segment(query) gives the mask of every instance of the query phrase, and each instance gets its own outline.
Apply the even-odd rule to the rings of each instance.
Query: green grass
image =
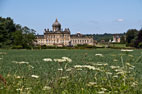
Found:
[[[2,81],[0,83],[0,94],[98,94],[100,90],[102,92],[101,88],[106,88],[105,94],[118,94],[122,93],[131,94],[141,94],[142,92],[141,86],[142,74],[142,50],[135,50],[131,52],[123,52],[120,50],[112,49],[108,49],[74,50],[62,50],[58,49],[58,50],[53,49],[51,50],[0,50],[0,63],[0,74],[6,79],[7,85],[4,85]],[[117,80],[111,77],[113,76],[108,77],[106,76],[106,72],[112,72],[114,76],[114,74],[116,74],[113,69],[109,68],[113,65],[114,66],[120,66],[123,70],[128,72],[128,71],[132,72],[130,74],[120,75]],[[66,62],[60,63],[52,61],[53,62],[46,62],[42,60],[45,58],[50,58],[52,59],[61,58],[63,57],[68,57],[72,59],[71,63]],[[90,65],[99,68],[104,71],[98,71],[90,70],[86,68],[81,68],[81,71],[73,67],[76,65]],[[131,65],[135,66],[134,70],[130,71],[128,65],[127,67],[126,63],[130,63]],[[139,82],[137,86],[134,88],[129,85],[136,81]],[[21,62],[22,61],[29,62],[29,64],[17,64],[13,61]],[[97,82],[97,85],[93,84],[92,86],[88,86],[89,81],[90,82]],[[109,64],[106,66],[96,66],[94,65],[99,63],[100,64]],[[35,75],[39,76],[39,78],[35,78],[31,77],[31,75]],[[104,56],[96,56],[96,54],[101,54]],[[66,71],[69,67],[72,71]],[[63,68],[63,71],[58,70],[59,68]],[[46,90],[42,90],[46,86],[47,86]],[[21,77],[19,78],[15,78],[19,76]],[[20,90],[15,90],[17,89],[22,89]],[[30,67],[33,66],[34,68]],[[61,78],[64,77],[63,79]]]
[[[126,44],[110,44],[111,47],[126,47]]]

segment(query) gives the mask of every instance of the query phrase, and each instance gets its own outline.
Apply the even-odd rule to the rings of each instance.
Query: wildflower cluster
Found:
[[[71,61],[73,60],[68,57],[63,57],[60,59],[53,59],[53,60],[50,58],[44,58],[43,61],[49,62],[53,62],[52,61],[61,63],[62,62],[73,62]]]

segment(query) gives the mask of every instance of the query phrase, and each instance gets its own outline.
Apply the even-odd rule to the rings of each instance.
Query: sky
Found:
[[[43,34],[45,28],[50,28],[48,29],[52,30],[52,25],[57,17],[59,21],[62,25],[62,29],[66,28],[70,28],[71,33],[73,34],[79,32],[83,34],[93,34],[114,33],[122,33],[127,32],[128,29],[138,29],[138,30],[142,28],[142,0],[0,0],[0,16],[3,17],[11,17],[14,21],[16,24],[20,24],[23,26],[27,26],[32,29],[36,30],[36,33],[41,34]]]

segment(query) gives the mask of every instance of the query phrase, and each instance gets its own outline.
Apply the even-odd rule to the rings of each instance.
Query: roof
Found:
[[[69,30],[66,30],[62,31],[47,31],[43,34],[70,34],[70,31]]]
[[[56,19],[52,26],[55,27],[61,26],[60,22],[59,24],[57,17]]]
[[[44,39],[44,35],[36,35],[36,38],[40,39]]]
[[[84,34],[76,33],[78,34],[73,34],[72,33],[71,38],[93,38],[93,36],[91,35],[82,35]]]

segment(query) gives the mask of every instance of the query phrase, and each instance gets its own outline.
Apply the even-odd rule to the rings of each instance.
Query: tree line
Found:
[[[126,34],[126,45],[129,46],[137,48],[142,48],[142,29],[138,30],[136,29],[129,29]]]
[[[13,20],[14,19],[9,18],[11,17],[4,18],[0,17],[0,48],[20,48],[18,49],[27,48],[25,49],[30,48],[32,48],[34,44],[35,38],[36,38],[35,33],[36,31],[33,29],[31,29],[26,26],[23,27],[19,24],[15,24]]]
[[[31,29],[26,26],[23,27],[19,24],[15,24],[13,20],[9,17],[5,18],[0,17],[0,48],[11,48],[22,49],[27,48],[25,49],[30,49],[34,47],[34,42],[36,42],[36,36],[35,32],[37,32],[33,29]],[[125,44],[125,42],[127,46],[129,46],[138,48],[142,48],[142,29],[139,30],[135,29],[130,29],[125,33],[120,34],[121,36],[121,43]],[[102,40],[109,41],[109,39],[112,39],[113,35],[114,34],[110,34],[104,33],[106,34],[93,34],[95,40],[99,41],[98,42]]]

